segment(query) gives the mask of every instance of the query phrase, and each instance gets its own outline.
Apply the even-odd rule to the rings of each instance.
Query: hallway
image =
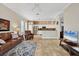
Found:
[[[37,56],[69,56],[69,55],[63,48],[59,46],[59,40],[57,40],[51,39],[53,40],[49,39],[42,39],[41,36],[37,35],[36,35],[33,40],[33,41],[37,43],[37,48],[35,54]]]

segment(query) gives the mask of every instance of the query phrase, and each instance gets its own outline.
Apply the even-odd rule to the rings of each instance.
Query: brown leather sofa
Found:
[[[34,35],[33,32],[32,34],[30,30],[26,30],[28,31],[25,31],[25,39],[28,40],[33,39]]]
[[[12,36],[11,33],[0,33],[0,39],[3,39],[6,43],[2,45],[0,45],[0,55],[2,55],[7,52],[18,44],[22,42],[23,38],[22,36],[17,37],[19,38],[13,39],[12,40]]]

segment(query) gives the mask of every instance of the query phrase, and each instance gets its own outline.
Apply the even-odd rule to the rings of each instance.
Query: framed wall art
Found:
[[[10,22],[11,21],[7,20],[0,18],[0,31],[9,31],[10,29]]]

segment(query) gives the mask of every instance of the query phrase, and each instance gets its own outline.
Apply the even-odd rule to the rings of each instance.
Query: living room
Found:
[[[0,55],[3,56],[66,56],[75,55],[79,55],[78,44],[79,43],[78,40],[79,36],[77,35],[79,30],[77,29],[79,28],[78,24],[78,20],[79,16],[78,17],[79,11],[78,12],[79,8],[79,4],[73,3],[72,4],[68,3],[28,3],[30,4],[26,3],[1,3],[0,6],[0,43],[1,41],[0,46]],[[70,42],[70,44],[73,45],[77,48],[72,51],[73,48],[70,49],[71,46],[69,44],[67,48],[68,48],[68,51],[65,51],[67,50],[63,48],[63,46],[65,47],[64,45],[62,46],[62,42],[64,42],[69,43],[69,41],[74,41],[76,41],[76,46],[75,43],[72,43]],[[71,39],[71,36],[67,36],[70,35],[67,33],[73,33],[72,37],[73,36]],[[70,40],[68,41],[66,40],[61,40],[63,39],[68,39]],[[77,38],[75,39],[73,38],[74,36],[73,35],[76,35],[75,38]],[[73,52],[76,51],[78,52]],[[61,51],[62,49],[62,53]]]

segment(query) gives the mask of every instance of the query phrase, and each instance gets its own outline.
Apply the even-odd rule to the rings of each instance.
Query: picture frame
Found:
[[[11,21],[7,20],[0,18],[0,31],[9,31],[10,29],[10,22]]]

